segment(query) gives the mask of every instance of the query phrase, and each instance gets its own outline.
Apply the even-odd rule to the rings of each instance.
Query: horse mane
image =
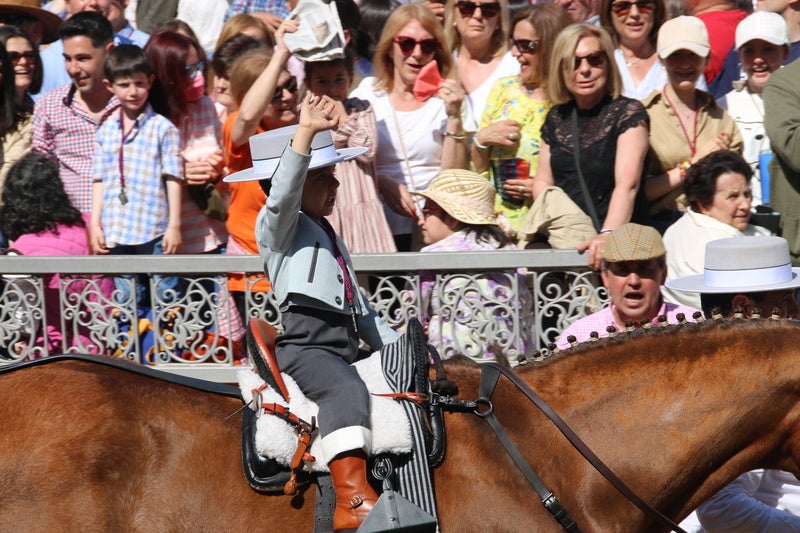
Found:
[[[593,360],[599,357],[601,353],[612,352],[624,357],[630,357],[634,352],[647,359],[663,359],[667,353],[671,358],[680,355],[672,350],[675,345],[687,342],[701,349],[709,349],[722,343],[730,343],[730,331],[734,330],[739,333],[788,328],[795,330],[800,326],[800,321],[788,319],[778,319],[774,317],[767,319],[744,319],[735,314],[730,317],[696,322],[685,322],[645,328],[637,328],[619,332],[611,336],[577,343],[566,349],[557,349],[554,344],[550,344],[547,350],[537,351],[520,362],[523,367],[537,368],[551,365],[568,358],[578,357]]]

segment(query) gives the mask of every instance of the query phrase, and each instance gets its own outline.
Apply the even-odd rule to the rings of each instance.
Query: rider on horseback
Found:
[[[309,93],[304,99],[297,127],[280,128],[250,138],[254,167],[228,177],[229,181],[259,180],[269,199],[257,218],[256,233],[258,245],[282,312],[283,333],[276,340],[276,355],[280,368],[294,379],[305,395],[318,404],[322,451],[327,459],[336,495],[334,531],[356,530],[379,498],[366,478],[366,453],[371,441],[368,391],[350,363],[356,361],[360,337],[374,350],[398,339],[398,335],[383,322],[360,292],[346,247],[324,217],[332,212],[339,183],[334,176],[334,164],[361,155],[367,148],[335,149],[329,130],[345,115],[341,105],[328,97],[318,97]]]

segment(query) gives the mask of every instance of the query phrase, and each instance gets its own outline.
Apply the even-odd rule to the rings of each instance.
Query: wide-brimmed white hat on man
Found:
[[[792,267],[788,244],[782,237],[770,236],[753,236],[722,239],[709,242],[706,247],[703,273],[675,278],[665,282],[668,288],[678,291],[706,294],[743,293],[762,292],[800,288],[800,268]]]

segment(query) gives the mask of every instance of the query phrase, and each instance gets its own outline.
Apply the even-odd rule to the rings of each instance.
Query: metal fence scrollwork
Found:
[[[113,261],[106,257],[71,257],[67,258],[5,257],[0,260],[0,365],[62,353],[91,353],[118,357],[175,372],[221,381],[233,381],[236,366],[247,362],[240,336],[243,321],[258,316],[279,327],[280,310],[263,277],[249,278],[244,295],[245,317],[240,317],[227,283],[227,272],[260,272],[261,266],[258,256],[116,256]],[[519,355],[547,345],[573,320],[602,308],[607,298],[598,275],[585,269],[585,258],[572,251],[537,250],[500,253],[475,253],[356,255],[353,259],[364,294],[389,325],[401,332],[412,317],[437,316],[428,324],[428,337],[444,355],[459,353],[478,359],[489,356],[489,345],[497,348],[513,363]],[[136,293],[149,291],[148,306],[137,306]]]

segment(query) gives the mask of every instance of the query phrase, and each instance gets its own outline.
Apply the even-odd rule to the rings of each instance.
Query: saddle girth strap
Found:
[[[659,511],[646,502],[624,483],[585,443],[557,413],[516,374],[512,370],[493,363],[482,364],[481,387],[480,392],[482,400],[489,402],[492,393],[499,379],[500,372],[510,381],[538,408],[547,416],[580,454],[624,496],[648,516],[677,533],[687,533],[683,529]],[[484,396],[484,391],[488,391],[488,396]]]
[[[499,373],[496,369],[486,368],[491,365],[483,364],[482,368],[478,404],[474,411],[476,415],[484,419],[495,433],[498,439],[517,467],[539,496],[544,506],[562,526],[567,531],[571,533],[583,533],[580,528],[560,503],[557,498],[544,484],[510,438],[494,414],[491,402],[492,395],[499,379]],[[485,411],[480,410],[481,405],[488,407]]]

